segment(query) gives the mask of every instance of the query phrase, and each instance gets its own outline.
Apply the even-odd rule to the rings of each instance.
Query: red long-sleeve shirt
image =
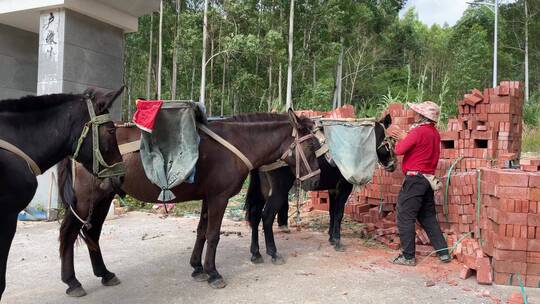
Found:
[[[402,165],[402,170],[405,175],[407,171],[416,171],[428,174],[435,174],[440,154],[440,135],[439,133],[433,124],[425,124],[412,129],[407,136],[396,144],[395,151],[396,155],[404,155]]]

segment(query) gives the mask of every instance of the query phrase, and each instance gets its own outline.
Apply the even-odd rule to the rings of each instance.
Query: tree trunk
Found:
[[[524,28],[525,34],[525,63],[524,61],[525,67],[525,102],[529,102],[529,62],[528,58],[529,53],[528,44],[528,26],[529,20],[528,9],[528,5],[527,0],[524,1],[525,17],[525,30]]]
[[[194,101],[194,91],[195,73],[195,58],[193,55],[192,64],[192,68],[191,85],[190,100]]]
[[[214,54],[214,47],[213,30],[212,32],[211,30],[212,34],[210,38],[211,45],[210,68],[210,84],[213,84],[214,72],[213,74],[214,64],[214,58],[213,60]],[[211,89],[209,93],[208,104],[209,102],[208,111],[208,115],[212,117],[213,98],[212,91]]]
[[[225,90],[226,76],[227,60],[227,56],[225,56],[224,59],[222,74],[222,88],[221,93],[222,91],[221,102],[220,114],[223,118],[224,112],[224,106]]]
[[[180,0],[176,0],[177,17],[176,22],[176,30],[174,43],[173,56],[172,82],[171,87],[171,98],[172,100],[176,100],[177,83],[177,79],[178,67],[177,69],[178,61],[178,54],[180,38],[179,36],[180,30],[179,31],[180,23],[180,12],[181,14]]]
[[[287,82],[286,109],[292,108],[292,80],[293,74],[292,76],[293,69],[292,71],[293,50],[293,46],[294,12],[294,0],[291,0],[290,5],[290,12],[289,27],[288,58],[288,69]]]
[[[153,11],[151,14],[150,29],[149,48],[148,65],[147,69],[146,90],[146,99],[148,100],[150,99],[151,89],[151,83],[152,65],[152,61],[153,41]]]
[[[282,63],[279,64],[278,81],[278,98],[280,106],[283,104],[282,101]]]
[[[312,75],[313,89],[317,88],[316,87],[316,80],[317,82],[316,75],[316,61],[315,57],[313,57],[312,70]]]
[[[336,87],[334,96],[333,107],[334,109],[339,108],[341,107],[341,103],[342,75],[343,62],[344,44],[344,40],[342,36],[340,40],[341,44],[341,47],[336,74]]]
[[[269,61],[268,76],[268,81],[269,79],[268,86],[268,105],[267,110],[269,113],[272,109],[272,68],[272,60],[271,56]]]
[[[158,58],[157,89],[157,100],[161,99],[161,80],[162,60],[162,36],[163,16],[163,0],[161,0],[160,3],[160,9],[159,30],[159,43]]]
[[[205,105],[205,87],[206,81],[205,77],[206,71],[206,61],[207,39],[207,34],[208,36],[207,30],[208,22],[207,18],[208,6],[208,0],[204,0],[204,7],[203,30],[203,44],[201,66],[201,76],[200,91],[200,95],[199,102],[203,105]]]

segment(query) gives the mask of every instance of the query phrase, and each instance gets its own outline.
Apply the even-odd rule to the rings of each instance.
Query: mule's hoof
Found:
[[[274,257],[272,257],[272,263],[275,265],[281,265],[285,264],[285,260],[281,255],[277,255]]]
[[[196,281],[199,282],[203,282],[208,280],[209,278],[208,274],[204,272],[196,271],[195,270],[192,274],[192,278]]]
[[[258,254],[252,255],[251,259],[250,259],[252,263],[256,264],[260,264],[264,263],[264,260],[260,253],[256,253]]]
[[[71,288],[71,287],[66,290],[66,294],[71,297],[82,297],[88,295],[82,286],[78,286],[78,287]]]
[[[345,251],[346,247],[340,242],[338,242],[334,245],[335,251],[340,252],[345,252],[346,250]]]
[[[117,275],[113,275],[112,277],[108,279],[102,278],[102,285],[107,286],[115,286],[120,284],[122,282],[115,276]]]
[[[212,288],[217,289],[221,289],[225,287],[227,285],[223,278],[220,277],[213,280],[208,280],[208,283]]]
[[[330,245],[334,246],[336,244],[336,240],[330,237],[328,241],[329,241]]]

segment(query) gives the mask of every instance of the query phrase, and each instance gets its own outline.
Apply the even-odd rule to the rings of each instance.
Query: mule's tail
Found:
[[[64,216],[61,223],[59,238],[60,244],[59,249],[60,257],[63,257],[68,245],[68,236],[76,229],[79,235],[85,242],[89,248],[95,250],[98,246],[94,241],[87,237],[81,227],[82,224],[72,213],[71,207],[74,209],[77,204],[77,199],[73,185],[72,162],[70,159],[66,158],[59,163],[57,167],[58,169],[58,179],[59,195],[64,207]]]
[[[256,221],[255,220],[259,217],[258,213],[261,213],[263,208],[265,199],[261,189],[261,184],[260,173],[257,169],[250,171],[250,181],[246,196],[244,207],[245,213],[246,211],[245,217],[247,221],[251,223]]]

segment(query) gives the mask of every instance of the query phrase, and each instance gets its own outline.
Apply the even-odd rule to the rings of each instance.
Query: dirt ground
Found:
[[[505,303],[508,296],[519,289],[515,287],[477,285],[474,277],[464,281],[458,278],[460,266],[455,260],[450,264],[439,264],[435,258],[429,258],[414,268],[394,266],[386,261],[397,252],[378,246],[372,246],[358,238],[345,237],[346,252],[337,252],[328,245],[326,234],[306,229],[289,234],[275,233],[278,249],[287,261],[285,265],[275,266],[266,255],[264,264],[254,265],[249,260],[249,232],[244,222],[224,220],[223,231],[217,254],[217,267],[229,285],[223,290],[213,290],[207,284],[193,281],[190,276],[189,260],[195,237],[196,217],[170,217],[163,219],[157,215],[139,212],[132,212],[105,223],[101,244],[107,264],[123,283],[113,287],[104,287],[92,273],[86,246],[76,248],[75,268],[79,279],[89,294],[84,298],[69,298],[63,293],[66,287],[60,280],[60,262],[58,256],[58,223],[38,223],[20,222],[8,264],[7,289],[2,302],[11,304],[22,303],[131,303],[323,303],[498,303]],[[530,303],[540,303],[540,290],[527,288]]]

